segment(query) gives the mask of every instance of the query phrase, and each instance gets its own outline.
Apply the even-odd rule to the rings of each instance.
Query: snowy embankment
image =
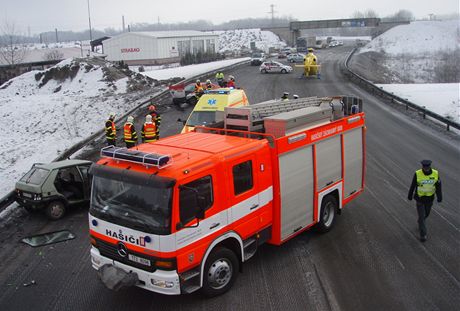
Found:
[[[3,134],[0,139],[0,197],[13,189],[16,181],[36,162],[50,162],[66,149],[103,128],[106,117],[111,111],[121,114],[130,109],[133,103],[125,102],[128,78],[122,78],[114,82],[107,82],[104,78],[103,66],[81,62],[78,66],[71,58],[60,63],[52,68],[74,68],[75,77],[60,77],[60,79],[50,79],[45,83],[47,79],[46,71],[34,71],[26,73],[7,82],[0,89],[0,108],[3,127]]]
[[[378,84],[384,89],[410,101],[419,106],[424,106],[428,109],[443,116],[450,118],[456,122],[460,122],[459,80],[460,65],[458,59],[460,48],[460,33],[459,20],[448,20],[446,21],[419,21],[395,27],[375,38],[356,54],[357,58],[368,53],[374,53],[372,57],[384,68],[384,72],[380,72],[380,76],[386,76],[391,84]]]
[[[157,70],[142,72],[140,73],[144,75],[157,80],[161,80],[170,79],[176,77],[181,77],[187,79],[200,74],[211,71],[215,70],[245,61],[251,58],[238,58],[236,59],[232,59],[213,62],[201,64],[191,65],[181,67],[177,67]]]
[[[460,102],[459,97],[460,93],[460,84],[456,83],[444,83],[442,84],[377,84],[378,86],[383,88],[383,89],[409,101],[445,117],[449,118],[455,122],[460,123]]]
[[[218,51],[221,53],[236,51],[240,51],[245,49],[249,50],[251,47],[251,42],[254,42],[256,48],[266,52],[268,52],[269,48],[271,47],[279,49],[287,45],[283,42],[281,42],[279,37],[275,34],[269,31],[264,31],[260,29],[236,29],[238,30],[218,31],[213,32],[219,35],[219,42]]]

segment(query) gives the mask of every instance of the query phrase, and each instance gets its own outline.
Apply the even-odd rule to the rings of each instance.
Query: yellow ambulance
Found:
[[[240,89],[226,88],[221,88],[214,90],[210,90],[203,94],[185,123],[181,133],[186,133],[192,131],[197,126],[207,126],[224,120],[224,107],[236,107],[247,106],[249,103],[246,95],[244,91]]]

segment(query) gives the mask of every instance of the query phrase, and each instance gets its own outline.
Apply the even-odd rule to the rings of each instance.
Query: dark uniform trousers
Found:
[[[424,201],[419,200],[421,201],[416,201],[416,205],[418,216],[418,222],[420,234],[420,236],[425,236],[427,235],[427,231],[425,223],[431,211],[432,206],[433,204],[433,200],[422,200]]]

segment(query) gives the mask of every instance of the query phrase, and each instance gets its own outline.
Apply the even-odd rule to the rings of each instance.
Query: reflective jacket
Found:
[[[157,140],[157,130],[156,125],[152,122],[145,122],[142,128],[141,134],[144,142],[152,142]]]
[[[439,178],[438,171],[433,169],[430,175],[426,175],[424,174],[422,169],[416,171],[417,193],[418,197],[429,196],[433,196],[436,192],[436,185],[438,181]]]
[[[105,124],[105,132],[107,140],[116,140],[116,129],[114,120],[108,119]]]
[[[124,141],[127,142],[136,143],[138,138],[137,135],[137,133],[133,124],[131,123],[125,123],[124,128]]]

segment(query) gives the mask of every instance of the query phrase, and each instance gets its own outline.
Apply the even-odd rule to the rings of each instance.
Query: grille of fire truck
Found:
[[[169,164],[171,160],[171,156],[167,155],[163,155],[154,153],[148,153],[122,147],[108,146],[101,149],[101,157],[107,157],[123,161],[132,162],[142,164],[148,166],[154,166],[160,168],[164,168]]]
[[[147,260],[150,262],[150,265],[145,265],[129,260],[128,256],[124,257],[120,256],[118,252],[117,244],[112,244],[96,238],[98,248],[101,254],[102,255],[109,258],[120,262],[146,271],[153,272],[156,270],[155,264],[155,258],[139,253],[128,250],[128,253]]]

